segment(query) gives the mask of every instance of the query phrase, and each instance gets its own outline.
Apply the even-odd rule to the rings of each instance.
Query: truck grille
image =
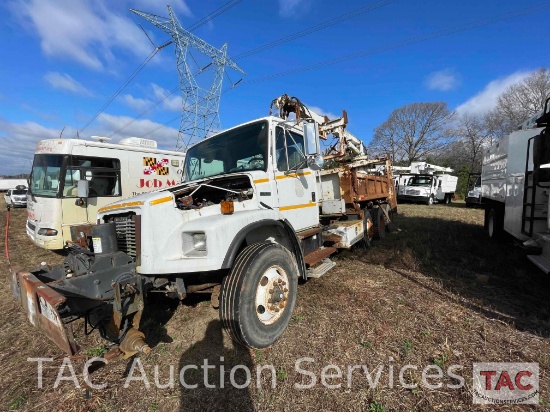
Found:
[[[36,226],[30,222],[28,221],[27,220],[27,225],[30,230],[33,231],[35,230]]]
[[[135,215],[130,216],[116,216],[113,220],[116,226],[117,242],[118,247],[119,251],[123,251],[130,256],[135,258],[137,255],[136,232]]]
[[[420,191],[418,190],[414,190],[415,189],[411,190],[407,190],[406,193],[406,194],[411,195],[419,195],[420,193]]]

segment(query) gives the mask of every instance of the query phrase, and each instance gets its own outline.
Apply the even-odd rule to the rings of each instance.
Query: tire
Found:
[[[220,294],[220,316],[223,326],[235,341],[250,349],[262,349],[273,345],[281,336],[289,323],[296,301],[298,278],[298,266],[294,257],[288,250],[279,244],[271,243],[255,243],[248,246],[239,254],[229,275],[224,278]],[[278,305],[273,304],[274,299]]]
[[[387,215],[389,218],[389,220],[386,220],[385,229],[386,233],[391,233],[393,230],[394,215],[391,207],[390,204],[385,204],[385,208]]]
[[[369,211],[366,207],[364,210],[363,208],[364,216],[363,220],[364,228],[363,243],[366,248],[369,248],[373,246],[374,234],[374,232],[373,221]]]
[[[371,218],[373,222],[374,232],[374,238],[380,240],[384,238],[386,233],[386,223],[384,215],[382,211],[381,207],[377,207],[370,210]]]
[[[501,237],[503,229],[503,220],[501,215],[499,211],[495,208],[491,208],[487,211],[486,209],[485,220],[486,218],[485,226],[488,234],[491,239],[498,239]]]
[[[432,205],[434,204],[434,196],[432,195],[431,194],[426,203],[426,204],[431,206]]]
[[[449,204],[451,203],[452,199],[452,195],[446,194],[444,199],[444,203],[448,205]]]

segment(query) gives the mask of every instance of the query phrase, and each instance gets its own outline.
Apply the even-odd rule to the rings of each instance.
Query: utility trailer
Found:
[[[491,238],[498,237],[504,230],[522,242],[531,253],[527,258],[546,273],[550,273],[550,234],[549,205],[550,183],[550,137],[548,99],[543,112],[526,121],[521,128],[495,143],[484,152],[481,181],[482,185],[482,198],[485,208],[485,228]]]
[[[287,327],[295,305],[298,281],[321,276],[336,264],[329,257],[339,249],[347,249],[361,241],[368,246],[374,236],[383,237],[397,208],[389,158],[369,159],[361,141],[346,130],[347,116],[332,120],[315,114],[297,99],[284,95],[272,101],[280,113],[230,128],[193,146],[186,153],[183,184],[116,202],[100,209],[90,238],[76,240],[68,246],[68,255],[63,264],[52,268],[46,265],[34,271],[11,269],[14,293],[20,300],[31,322],[69,354],[78,351],[69,323],[78,318],[97,328],[104,338],[118,345],[112,350],[125,356],[148,351],[147,339],[139,329],[147,293],[156,291],[179,300],[194,292],[212,292],[212,306],[218,307],[223,325],[234,340],[249,348],[265,348],[277,341]],[[332,137],[336,140],[327,154],[320,155],[320,140]],[[366,170],[381,163],[386,172],[371,176]],[[326,158],[335,163],[333,169],[321,170]],[[296,120],[289,120],[289,113],[295,113]]]

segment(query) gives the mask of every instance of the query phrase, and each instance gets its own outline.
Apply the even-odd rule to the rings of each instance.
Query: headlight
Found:
[[[38,232],[38,235],[53,236],[57,235],[58,231],[54,229],[45,228],[41,228]]]
[[[196,233],[192,235],[193,241],[194,250],[206,252],[206,234],[202,233]]]

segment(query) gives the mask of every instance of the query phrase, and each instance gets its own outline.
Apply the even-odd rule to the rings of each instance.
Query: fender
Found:
[[[264,226],[277,226],[283,228],[292,246],[291,252],[296,256],[299,271],[302,279],[307,280],[304,257],[300,247],[300,243],[292,226],[286,219],[279,220],[265,219],[250,224],[241,229],[233,239],[229,247],[223,262],[222,268],[227,270],[231,268],[238,254],[239,250],[247,235],[254,230]]]

